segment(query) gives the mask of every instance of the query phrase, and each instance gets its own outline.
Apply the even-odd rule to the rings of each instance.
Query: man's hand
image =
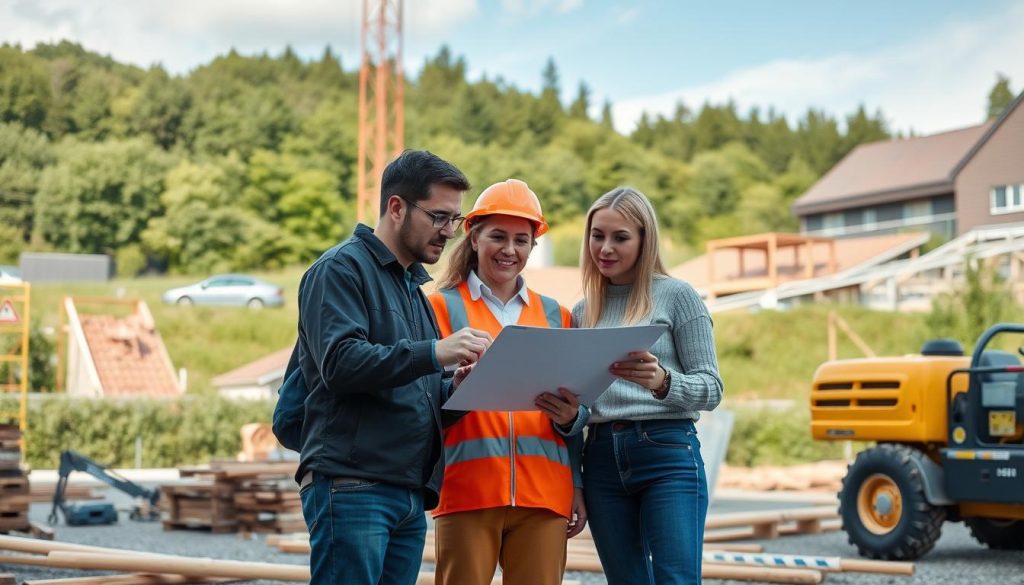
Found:
[[[548,392],[539,395],[535,400],[535,406],[550,419],[561,426],[566,427],[572,424],[578,415],[579,407],[578,397],[566,388],[559,388],[560,397]]]
[[[444,367],[455,365],[465,366],[477,362],[493,341],[492,337],[485,331],[466,327],[437,342],[435,347],[437,360]]]
[[[452,383],[451,393],[453,393],[465,379],[476,365],[471,363],[471,365],[459,367],[455,372]]]
[[[567,538],[571,539],[581,533],[587,524],[588,517],[585,503],[583,490],[575,487],[572,508],[572,517],[568,523],[567,534]]]

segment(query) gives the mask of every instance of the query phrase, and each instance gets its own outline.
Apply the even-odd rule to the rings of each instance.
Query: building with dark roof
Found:
[[[793,211],[799,218],[802,232],[808,235],[838,237],[898,233],[911,230],[929,230],[948,239],[965,233],[979,226],[1024,221],[1024,109],[1022,92],[997,119],[977,126],[926,136],[859,145],[838,163],[793,204]]]

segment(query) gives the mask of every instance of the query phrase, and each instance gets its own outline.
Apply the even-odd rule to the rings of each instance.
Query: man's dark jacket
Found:
[[[435,362],[432,344],[440,336],[433,313],[419,285],[431,279],[417,262],[409,267],[413,290],[408,286],[405,270],[388,248],[365,225],[359,225],[352,237],[324,253],[306,272],[299,286],[299,366],[309,394],[305,402],[298,479],[311,470],[328,477],[357,477],[415,489],[424,488],[425,509],[436,507],[444,466],[440,404],[447,398],[448,383],[442,380],[442,370]]]

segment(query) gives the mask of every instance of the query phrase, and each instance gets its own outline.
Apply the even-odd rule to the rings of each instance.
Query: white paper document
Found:
[[[612,363],[626,359],[630,352],[648,350],[667,330],[667,325],[655,325],[589,329],[560,329],[514,326],[505,327],[469,375],[442,408],[452,410],[493,411],[521,411],[538,410],[534,404],[535,397],[544,392],[558,393],[557,388],[564,387],[578,395],[581,403],[591,406],[616,378],[608,371]]]

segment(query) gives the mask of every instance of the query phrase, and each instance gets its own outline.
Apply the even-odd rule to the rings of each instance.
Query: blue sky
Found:
[[[612,100],[617,128],[628,132],[642,111],[670,114],[679,98],[692,106],[734,99],[741,109],[771,106],[794,118],[813,106],[842,116],[862,103],[871,109],[881,108],[894,129],[931,133],[981,122],[986,96],[998,72],[1008,75],[1016,92],[1024,87],[1024,0],[901,0],[815,1],[805,0],[686,2],[661,1],[619,2],[587,0],[406,0],[405,68],[413,74],[443,43],[468,60],[471,78],[500,76],[524,89],[537,90],[546,58],[553,56],[560,70],[563,98],[568,102],[582,78],[591,87],[596,111],[604,99]],[[180,74],[234,47],[243,52],[279,52],[289,43],[302,55],[316,57],[330,43],[349,69],[357,63],[360,0],[175,0],[0,0],[0,42],[18,42],[28,47],[41,40],[73,39],[93,50],[144,66],[157,62]]]

